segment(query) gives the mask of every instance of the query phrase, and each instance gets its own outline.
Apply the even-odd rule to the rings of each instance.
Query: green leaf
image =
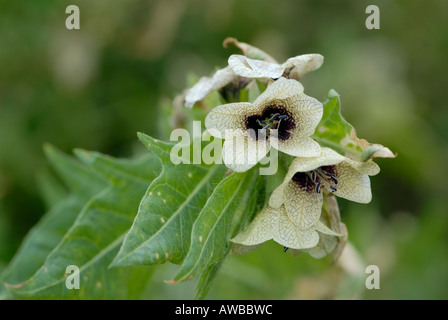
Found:
[[[196,289],[196,293],[195,298],[196,300],[200,300],[204,299],[207,295],[216,276],[224,260],[224,258],[221,262],[214,264],[210,265],[202,274],[197,284]]]
[[[3,280],[10,284],[17,284],[23,282],[32,276],[44,263],[47,256],[51,251],[60,241],[64,235],[73,223],[83,207],[88,200],[107,186],[106,180],[89,168],[72,158],[62,153],[50,145],[45,145],[45,152],[48,159],[61,178],[66,184],[71,186],[71,194],[64,201],[60,202],[49,211],[29,233],[26,237],[14,258],[2,275]]]
[[[72,157],[66,155],[51,145],[47,144],[44,147],[45,153],[51,165],[55,170],[58,175],[67,186],[72,193],[78,195],[83,200],[88,200],[95,194],[106,187],[107,187],[107,180],[90,168],[81,163]]]
[[[8,289],[16,296],[20,298],[63,299],[130,299],[137,298],[144,288],[153,270],[138,267],[109,269],[108,267],[118,250],[125,235],[131,226],[140,200],[147,186],[157,175],[160,170],[160,161],[152,155],[132,161],[118,160],[93,152],[77,150],[76,155],[110,182],[108,187],[92,198],[84,207],[73,225],[64,236],[57,246],[49,254],[41,268],[30,278],[24,282],[14,285],[9,285]],[[70,290],[66,288],[66,267],[74,264],[80,269],[80,289]]]
[[[45,208],[49,210],[53,207],[59,202],[67,198],[68,194],[66,187],[57,178],[50,170],[43,170],[37,173],[37,188],[42,199],[45,205]]]
[[[0,300],[12,300],[13,298],[13,297],[9,292],[4,286],[3,284],[0,284]]]
[[[318,125],[314,135],[312,137],[323,146],[329,147],[343,155],[353,155],[359,157],[363,149],[358,144],[358,138],[356,137],[356,133],[352,125],[344,119],[341,113],[341,104],[339,96],[333,89],[329,94],[329,99],[323,103],[324,110],[322,120]]]
[[[191,236],[191,243],[189,252],[179,270],[171,282],[175,283],[191,279],[194,275],[202,273],[207,269],[213,270],[213,266],[220,263],[230,251],[232,244],[230,240],[234,234],[238,224],[232,222],[235,215],[238,219],[247,212],[252,213],[254,208],[255,202],[251,200],[258,197],[257,193],[253,192],[254,186],[257,185],[258,173],[258,169],[253,169],[244,173],[233,173],[220,182],[201,211],[198,218],[194,224]],[[199,284],[208,286],[209,279]]]
[[[3,279],[2,274],[5,268],[4,264],[2,263],[0,263],[0,301],[3,300],[11,300],[14,298],[9,292],[6,288],[3,283]]]
[[[162,263],[168,261],[179,264],[184,258],[190,245],[190,235],[193,224],[216,184],[221,180],[226,170],[225,165],[181,164],[176,165],[172,163],[170,154],[173,144],[159,141],[143,134],[139,134],[140,140],[162,160],[163,170],[161,174],[149,187],[141,202],[137,216],[131,229],[127,235],[119,252],[111,266],[149,265]]]
[[[254,175],[253,178],[257,180],[248,181],[248,185],[244,195],[240,196],[239,201],[240,205],[238,205],[234,213],[229,232],[230,238],[232,238],[240,231],[246,228],[247,226],[257,213],[264,207],[265,191],[265,182],[262,176],[258,175]],[[210,289],[219,269],[230,250],[227,250],[222,253],[222,258],[216,263],[210,262],[206,270],[202,274],[196,286],[196,294],[195,299],[204,299]],[[233,250],[235,245],[233,242],[228,248]],[[229,239],[226,238],[225,246],[229,246]],[[219,257],[219,253],[213,253],[213,257]],[[250,249],[256,249],[258,246],[254,246]]]

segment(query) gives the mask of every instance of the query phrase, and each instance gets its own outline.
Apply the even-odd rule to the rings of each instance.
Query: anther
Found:
[[[289,116],[287,115],[280,115],[276,118],[279,120],[285,120],[289,118]]]
[[[316,185],[316,191],[319,195],[321,193],[321,189],[320,191],[321,187],[321,183],[319,181]]]
[[[330,177],[337,186],[338,183],[338,179],[332,174],[330,174]]]
[[[256,120],[259,125],[263,127],[262,128],[260,131],[262,133],[267,130],[270,126],[270,124],[265,120],[261,121],[257,119],[258,120]]]

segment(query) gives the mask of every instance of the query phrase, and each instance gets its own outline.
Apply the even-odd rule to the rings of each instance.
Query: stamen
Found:
[[[332,174],[330,174],[330,177],[337,186],[338,183],[338,179]]]
[[[259,119],[255,120],[257,121],[258,125],[262,126],[262,130],[261,128],[260,133],[264,133],[269,127],[270,126],[268,122],[266,120],[260,121]]]
[[[263,126],[262,131],[262,132],[268,129],[278,129],[281,119],[282,120],[288,119],[290,117],[287,115],[281,115],[278,113],[274,113],[276,114],[271,114],[270,118],[266,118],[265,120],[261,120],[261,122],[258,118],[256,121],[258,125]]]
[[[271,129],[278,129],[278,124],[281,122],[277,120],[273,120],[273,122],[271,126]]]
[[[319,195],[321,193],[321,189],[320,191],[321,187],[321,183],[319,181],[316,186],[316,191]]]
[[[275,113],[270,115],[270,118],[265,118],[265,120],[262,120],[256,119],[256,123],[261,126],[262,126],[262,128],[259,133],[263,133],[269,129],[278,129],[281,120],[287,119],[290,117],[287,115],[280,115],[279,113]]]
[[[323,166],[306,173],[315,184],[315,192],[320,194],[322,190],[326,187],[330,188],[331,192],[336,192],[337,190],[336,186],[339,182],[337,178],[336,179],[335,168],[332,166]]]
[[[259,131],[262,133],[266,131],[269,127],[269,124],[267,124]]]
[[[279,119],[278,118],[280,115],[277,113],[273,114],[271,114],[271,118],[270,116],[269,122],[272,122]]]
[[[257,133],[252,137],[256,140],[264,140],[268,139],[272,130],[279,130],[275,133],[281,141],[287,140],[291,137],[291,133],[297,126],[294,119],[285,106],[278,104],[273,104],[265,107],[261,114],[253,114],[245,118],[246,129],[253,129]],[[268,131],[264,134],[259,135],[261,129],[261,133]]]

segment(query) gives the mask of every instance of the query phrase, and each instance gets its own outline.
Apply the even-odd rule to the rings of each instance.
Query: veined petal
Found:
[[[285,200],[286,199],[285,194],[289,180],[285,182],[284,182],[275,189],[272,193],[269,199],[269,206],[270,206],[277,209],[281,207],[280,206],[284,204]]]
[[[334,250],[338,242],[337,236],[333,236],[325,234],[320,234],[319,236],[319,240],[318,244],[314,247],[309,249],[304,249],[303,252],[305,252],[317,259],[320,259],[324,257],[330,253]]]
[[[268,87],[266,91],[255,100],[254,105],[264,110],[268,110],[272,108],[282,110],[287,113],[288,118],[279,123],[279,128],[275,134],[271,129],[271,140],[274,144],[275,148],[290,155],[298,157],[316,157],[320,155],[320,148],[319,144],[308,137],[313,134],[322,117],[323,111],[323,106],[319,101],[300,92],[300,88],[293,84],[298,84],[298,81],[281,78]],[[274,92],[281,92],[270,100],[260,99],[269,89],[274,87]],[[291,85],[292,90],[286,93],[277,88],[289,87]],[[296,95],[281,99],[279,97],[284,97],[288,94],[294,94],[295,89]],[[263,100],[263,104],[258,103]],[[280,83],[280,85],[275,84]]]
[[[254,105],[258,107],[261,111],[265,107],[276,103],[281,104],[288,108],[291,100],[293,100],[303,93],[304,88],[299,82],[295,80],[291,80],[281,77],[276,81],[270,84],[264,92],[254,101]]]
[[[320,220],[317,220],[313,227],[318,231],[324,234],[334,236],[340,236],[342,235],[334,231],[327,226]]]
[[[250,78],[271,78],[276,79],[282,76],[284,69],[281,65],[260,60],[250,59],[245,56],[241,55],[231,55],[228,60],[229,65],[232,69],[234,73],[240,76]]]
[[[369,203],[372,198],[369,176],[360,172],[354,168],[346,161],[336,164],[337,176],[338,180],[337,189],[334,194],[345,199],[361,203]]]
[[[365,174],[372,176],[377,174],[380,172],[380,168],[376,163],[371,160],[365,161],[366,162],[355,161],[351,159],[347,158],[346,157],[345,162],[346,162],[355,169],[359,172]]]
[[[278,228],[277,232],[274,232],[273,237],[274,241],[286,247],[294,249],[302,249],[311,248],[317,245],[319,240],[319,236],[313,227],[306,230],[302,230],[298,228],[288,216],[283,208],[278,209]]]
[[[323,147],[321,149],[320,156],[316,157],[309,158],[303,157],[295,158],[292,162],[290,166],[287,174],[285,177],[285,181],[289,181],[293,177],[295,173],[300,172],[308,172],[318,168],[322,166],[334,165],[339,163],[345,160],[346,158],[338,153],[329,148]]]
[[[321,67],[322,63],[323,65],[324,58],[321,54],[305,54],[294,57],[290,58],[282,65],[286,70],[290,70],[289,77],[293,79],[300,79],[304,75]]]
[[[313,228],[319,232],[319,240],[317,245],[311,248],[307,249],[300,249],[302,250],[293,249],[289,250],[292,255],[295,256],[301,253],[301,252],[305,252],[309,254],[313,257],[319,259],[324,257],[334,250],[338,242],[338,237],[342,236],[332,230],[326,226],[321,217],[321,219],[317,221]]]
[[[295,157],[314,157],[320,154],[320,149],[321,149],[320,145],[311,138],[292,134],[289,139],[285,140],[278,139],[277,137],[273,136],[270,137],[272,145],[277,146],[278,150],[285,153]]]
[[[246,230],[238,234],[235,238],[231,239],[232,242],[248,246],[254,246],[262,243],[268,240],[272,239],[283,246],[293,249],[307,249],[315,247],[319,242],[319,235],[317,231],[326,233],[324,235],[338,235],[319,221],[314,225],[306,230],[299,229],[288,216],[284,207],[277,209],[266,206],[255,218],[251,223]]]
[[[304,230],[311,228],[319,219],[321,214],[323,201],[323,195],[312,190],[304,190],[293,181],[289,181],[285,190],[285,196],[284,207],[289,218],[299,229]]]
[[[185,106],[188,108],[192,108],[195,103],[205,98],[209,94],[214,91],[220,89],[233,81],[238,78],[238,77],[229,66],[227,67],[216,71],[213,77],[203,77],[192,87],[187,91],[185,98]]]
[[[288,100],[288,109],[293,116],[296,127],[291,133],[294,135],[304,136],[308,136],[312,135],[315,131],[317,126],[321,120],[323,115],[323,107],[322,103],[315,99],[302,93]],[[296,81],[294,80],[288,80],[291,81]]]
[[[261,159],[265,157],[269,150],[270,146],[268,140],[256,140],[248,136],[246,131],[240,129],[232,131],[233,134],[226,133],[222,152],[225,165],[229,168],[236,172],[245,172],[257,164]]]
[[[278,228],[278,220],[279,214],[278,210],[266,206],[254,219],[248,227],[247,229],[240,233],[234,238],[230,241],[248,246],[256,245],[264,242],[273,238],[274,234]]]
[[[205,121],[205,126],[208,130],[211,129],[215,129],[219,131],[223,138],[226,130],[246,130],[246,117],[254,114],[259,112],[259,109],[252,104],[247,102],[240,102],[238,103],[231,103],[219,106],[211,110],[207,115]]]

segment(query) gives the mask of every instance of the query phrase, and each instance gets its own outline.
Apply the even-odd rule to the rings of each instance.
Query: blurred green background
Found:
[[[240,299],[354,298],[379,299],[448,299],[448,137],[446,91],[448,72],[448,2],[443,0],[338,1],[200,0],[158,0],[2,1],[0,7],[0,269],[8,263],[28,231],[52,204],[64,194],[64,189],[53,189],[55,177],[47,165],[42,149],[43,143],[50,142],[67,153],[77,146],[121,157],[130,156],[143,150],[136,138],[137,130],[159,137],[157,119],[163,99],[172,99],[185,88],[187,74],[210,75],[216,67],[225,67],[229,55],[238,51],[222,48],[222,42],[228,35],[260,47],[281,62],[292,56],[305,53],[320,53],[326,58],[323,67],[303,78],[306,93],[323,101],[332,87],[340,93],[344,117],[357,128],[358,136],[387,146],[399,155],[396,159],[378,159],[382,173],[371,179],[374,198],[371,204],[363,205],[340,201],[342,216],[348,227],[349,239],[358,253],[358,271],[373,263],[381,269],[381,290],[365,290],[364,277],[343,277],[340,266],[332,266],[328,260],[315,260],[305,255],[296,258],[284,253],[278,245],[271,243],[243,257],[229,256],[208,298]],[[192,298],[194,282],[169,287],[161,281],[173,275],[175,266],[166,265],[155,269],[155,275],[144,297],[155,299]],[[81,12],[81,30],[71,32],[65,28],[65,7],[77,3]],[[366,30],[366,6],[377,4],[381,11],[381,30]]]

